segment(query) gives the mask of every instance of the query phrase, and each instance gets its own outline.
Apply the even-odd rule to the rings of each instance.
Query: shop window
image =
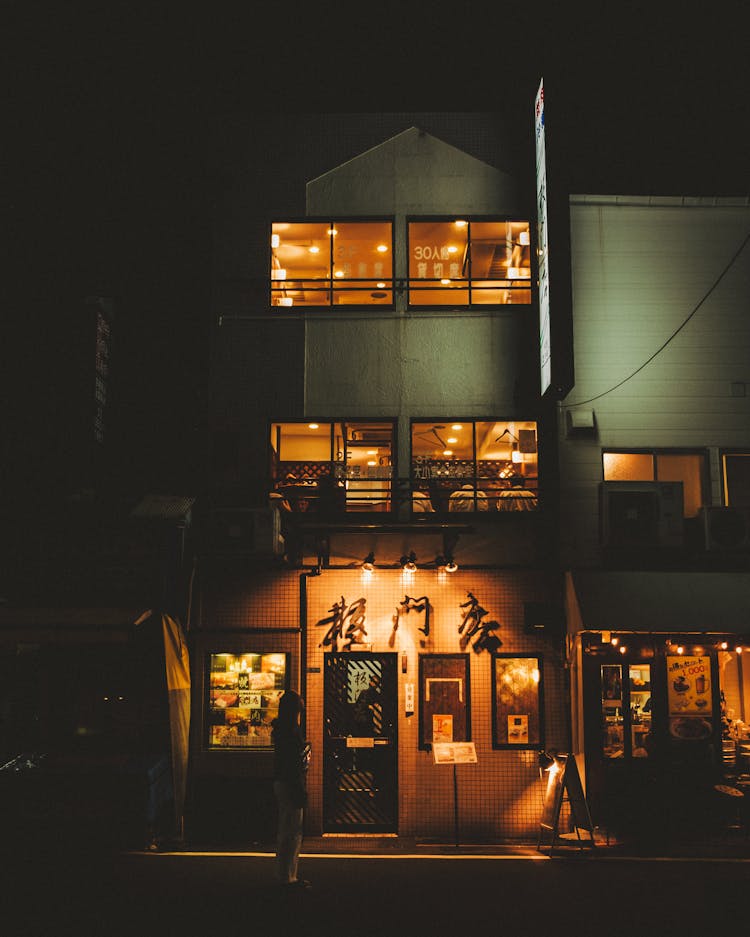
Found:
[[[468,656],[464,654],[427,654],[419,656],[419,749],[431,750],[433,742],[452,742],[471,741],[469,666]]]
[[[271,425],[271,458],[272,494],[282,509],[294,512],[316,512],[329,514],[333,512],[389,512],[392,508],[392,486],[394,435],[394,421],[337,421],[324,423],[310,422],[279,422]]]
[[[695,517],[704,502],[703,496],[706,486],[707,471],[705,454],[658,451],[639,451],[635,452],[615,451],[604,451],[603,456],[603,473],[604,481],[637,481],[683,482],[684,517]]]
[[[728,506],[750,508],[750,453],[722,453],[722,475],[724,504]]]
[[[280,697],[287,687],[288,655],[284,653],[249,653],[211,653],[208,658],[207,745],[209,749],[255,749],[272,747],[271,735],[272,721],[277,717]]]
[[[493,658],[492,680],[493,694],[493,749],[529,749],[540,750],[544,748],[542,679],[542,660],[540,656],[526,657],[517,657],[505,654],[495,654]]]
[[[445,419],[439,421],[416,421],[411,426],[411,487],[413,512],[519,512],[536,511],[538,504],[538,471],[537,424],[532,421],[473,421]]]
[[[302,222],[274,222],[271,227],[271,306],[284,308],[376,305],[388,307],[393,305],[393,224],[389,221],[378,220],[362,221],[307,220]]]
[[[720,705],[722,740],[722,762],[725,773],[729,776],[750,776],[750,666],[747,653],[743,653],[742,645],[736,645],[734,649],[721,649],[718,653],[718,669],[720,692]]]
[[[446,220],[410,220],[408,227],[409,306],[473,306],[527,304],[531,303],[531,272],[529,223],[524,221],[456,219]]]

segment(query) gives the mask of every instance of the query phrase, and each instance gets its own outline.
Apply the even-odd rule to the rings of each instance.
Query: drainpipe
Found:
[[[299,578],[300,630],[300,694],[306,703],[307,692],[307,579],[311,576],[319,576],[321,572],[319,565],[308,572],[301,573]],[[306,733],[306,724],[303,729]],[[307,711],[305,707],[305,720]]]

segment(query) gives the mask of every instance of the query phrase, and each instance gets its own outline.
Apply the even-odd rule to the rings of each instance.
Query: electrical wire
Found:
[[[656,358],[690,321],[718,286],[724,277],[734,264],[750,240],[750,234],[748,234],[720,274],[702,298],[687,317],[653,354],[634,371],[609,389],[597,395],[587,399],[568,404],[563,404],[562,409],[569,409],[591,403],[613,392],[635,376]]]

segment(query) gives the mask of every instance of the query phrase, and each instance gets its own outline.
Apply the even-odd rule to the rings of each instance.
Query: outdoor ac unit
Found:
[[[277,509],[269,507],[252,509],[216,509],[211,514],[211,542],[214,553],[282,556],[284,549],[284,541],[280,531],[280,516]]]
[[[750,508],[740,507],[703,507],[700,511],[703,524],[705,549],[711,552],[745,552],[750,551]]]
[[[601,483],[601,525],[602,545],[611,548],[665,548],[682,546],[684,541],[683,492],[682,482],[620,482],[609,481]]]

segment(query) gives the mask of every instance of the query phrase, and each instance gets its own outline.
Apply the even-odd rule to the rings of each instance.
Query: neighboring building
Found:
[[[575,386],[562,403],[560,427],[560,557],[566,576],[566,611],[571,669],[574,749],[584,755],[589,802],[596,821],[639,834],[689,835],[701,827],[719,798],[712,788],[726,774],[734,784],[750,779],[750,667],[745,660],[750,644],[750,369],[748,199],[666,198],[574,196],[570,197]]]
[[[336,124],[341,158],[306,183],[305,202],[239,220],[250,189],[265,183],[239,164],[223,176],[237,180],[219,202],[211,395],[214,436],[214,486],[204,514],[205,547],[199,560],[191,625],[194,677],[190,830],[193,838],[261,838],[272,830],[270,723],[284,687],[299,689],[307,700],[307,732],[313,743],[307,833],[384,833],[451,841],[454,835],[454,771],[434,761],[433,742],[473,741],[479,761],[456,768],[462,841],[535,841],[544,791],[537,764],[539,749],[569,750],[566,675],[562,650],[562,581],[555,564],[555,416],[540,400],[533,184],[527,192],[508,172],[473,153],[495,154],[496,118],[478,114],[442,120],[451,144],[432,131],[435,115],[417,115],[398,132],[352,154],[371,119],[344,114]],[[315,153],[315,141],[332,151],[331,141],[318,132],[298,144]],[[302,191],[299,179],[288,178],[288,191]]]

